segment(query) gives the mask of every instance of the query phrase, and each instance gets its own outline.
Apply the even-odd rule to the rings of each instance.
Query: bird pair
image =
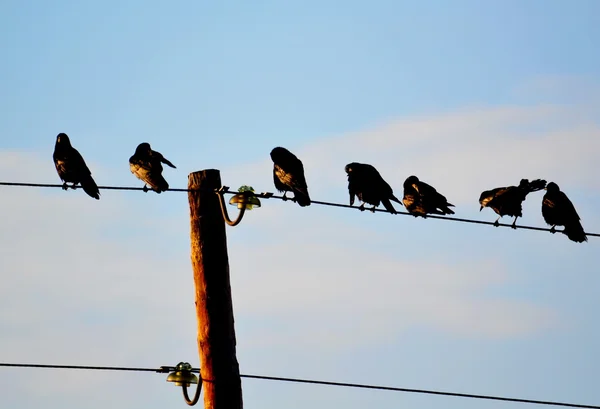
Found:
[[[82,156],[71,144],[69,137],[64,132],[57,135],[53,157],[54,163],[59,176],[63,182],[63,189],[74,188],[78,183],[90,197],[100,200],[100,195],[98,187],[92,176],[91,172],[87,166]],[[171,162],[166,159],[158,152],[151,149],[150,144],[145,142],[138,145],[134,154],[129,160],[130,170],[136,177],[144,182],[144,191],[148,191],[147,184],[158,193],[168,190],[169,186],[167,182],[162,175],[162,163],[163,163],[173,168],[177,168]],[[69,187],[67,183],[73,184]]]
[[[359,208],[363,211],[365,203],[373,205],[372,211],[381,204],[391,213],[397,213],[390,201],[404,204],[408,211],[415,216],[426,217],[427,214],[455,214],[449,207],[453,207],[444,196],[437,192],[435,188],[421,181],[415,176],[410,176],[404,183],[404,197],[401,203],[395,196],[392,189],[372,165],[353,162],[345,166],[345,170],[348,176],[348,188],[350,196],[350,205],[353,205],[356,197],[363,202]],[[271,158],[274,163],[273,173],[274,183],[277,190],[284,193],[284,199],[287,192],[293,192],[295,201],[301,206],[308,206],[311,202],[308,191],[302,162],[290,151],[282,147],[276,147],[271,152]]]
[[[544,180],[537,179],[530,182],[526,179],[521,179],[519,186],[500,187],[481,193],[479,201],[481,206],[480,211],[485,207],[491,207],[500,217],[493,223],[498,226],[498,221],[503,215],[515,217],[511,227],[516,228],[516,221],[518,217],[522,217],[522,203],[529,193],[545,189],[546,193],[542,200],[542,215],[546,223],[551,226],[551,232],[555,232],[556,225],[564,226],[563,232],[570,240],[581,243],[588,240],[581,223],[580,218],[571,201],[555,182],[548,183]]]
[[[412,175],[407,178],[403,184],[404,192],[402,202],[394,196],[392,188],[372,165],[353,162],[344,167],[348,177],[348,188],[350,196],[350,205],[354,204],[355,195],[363,202],[359,208],[364,211],[364,203],[373,205],[372,211],[381,203],[392,215],[397,213],[392,204],[392,200],[405,206],[408,212],[416,217],[420,216],[426,218],[426,214],[436,214],[440,215],[455,214],[451,207],[455,206],[448,202],[445,196],[441,194],[432,186],[419,180],[416,176]]]

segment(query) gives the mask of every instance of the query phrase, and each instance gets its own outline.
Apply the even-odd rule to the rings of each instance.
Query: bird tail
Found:
[[[161,162],[173,168],[175,168],[177,167],[168,160],[166,158],[162,157],[161,160]]]
[[[96,199],[99,200],[100,198],[99,188],[94,180],[91,175],[89,175],[81,180],[81,186],[85,192],[87,194],[91,197]]]
[[[402,202],[392,194],[390,198],[389,199],[394,201],[402,205]],[[388,202],[389,204],[389,201]],[[391,204],[390,205],[391,207]]]
[[[160,193],[169,189],[169,185],[165,178],[161,175],[163,174],[159,174],[154,177],[150,186],[155,192],[160,194]]]
[[[297,188],[295,189],[294,190],[294,196],[296,201],[299,205],[303,207],[308,206],[311,204],[311,200],[307,189],[305,188]]]
[[[381,201],[381,202],[388,212],[392,213],[393,214],[397,214],[397,212],[393,206],[388,198],[383,198]],[[393,199],[392,200],[394,199],[400,203],[396,198],[392,196]]]
[[[537,179],[530,182],[529,183],[527,189],[527,193],[535,192],[536,191],[543,190],[546,186],[547,182],[541,179]]]
[[[571,240],[578,243],[581,243],[588,240],[581,223],[577,221],[577,222],[565,226],[563,233]]]
[[[444,215],[445,214],[455,214],[455,212],[451,209],[448,207],[454,207],[454,205],[449,203],[446,203],[446,205],[441,207],[440,208]]]

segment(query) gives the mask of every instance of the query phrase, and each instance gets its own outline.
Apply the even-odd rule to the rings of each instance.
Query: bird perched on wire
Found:
[[[580,243],[588,240],[583,228],[580,222],[580,218],[571,202],[564,192],[563,193],[555,182],[549,182],[546,188],[546,193],[543,198],[542,205],[542,215],[547,224],[552,226],[550,230],[554,234],[556,225],[564,226],[563,233],[572,241]]]
[[[425,218],[427,214],[440,214],[438,215],[454,214],[455,212],[449,208],[455,206],[447,201],[446,197],[436,191],[436,189],[424,182],[420,181],[415,175],[408,177],[404,183],[404,196],[402,201],[408,212],[416,217],[419,216]]]
[[[384,180],[376,169],[372,165],[353,162],[346,165],[345,168],[348,178],[348,187],[350,198],[350,205],[354,205],[355,196],[363,202],[359,207],[360,211],[364,210],[365,203],[373,205],[372,212],[381,202],[387,211],[393,214],[397,213],[391,202],[391,200],[401,204],[400,200],[394,196],[391,186]]]
[[[89,196],[98,200],[100,199],[100,195],[98,187],[91,175],[91,172],[87,166],[81,154],[76,149],[72,147],[69,137],[64,133],[59,133],[56,138],[55,149],[54,148],[53,158],[56,169],[59,176],[63,182],[63,189],[66,190],[70,187],[74,189],[77,184],[80,184],[83,189]],[[67,182],[72,183],[72,185],[68,187]]]
[[[293,192],[295,201],[302,207],[311,205],[311,200],[308,191],[302,162],[292,153],[288,150],[282,147],[276,147],[269,153],[274,164],[273,173],[273,177],[275,188],[280,192],[284,192],[283,199],[287,200],[286,192]]]
[[[162,154],[156,151],[152,150],[149,143],[145,142],[138,145],[134,154],[129,160],[130,168],[131,172],[139,179],[145,183],[143,190],[147,193],[148,189],[147,184],[156,192],[159,193],[168,190],[169,186],[162,174],[163,169],[162,164],[163,163],[173,168],[177,168],[170,161],[164,158]]]
[[[500,187],[490,190],[482,192],[479,199],[480,207],[480,211],[485,207],[490,207],[499,215],[498,219],[494,222],[495,227],[499,226],[499,219],[504,216],[510,216],[515,218],[512,224],[512,228],[516,229],[516,222],[518,217],[522,217],[522,203],[526,198],[529,193],[542,190],[546,187],[546,181],[541,179],[537,179],[530,182],[526,179],[521,179],[519,186]]]

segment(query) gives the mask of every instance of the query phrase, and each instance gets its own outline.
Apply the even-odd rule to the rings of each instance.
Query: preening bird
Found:
[[[571,240],[580,243],[588,240],[580,221],[580,218],[569,198],[560,189],[556,183],[550,181],[546,188],[546,193],[543,198],[542,205],[542,215],[547,224],[552,226],[550,231],[554,234],[556,225],[564,226],[564,234]]]
[[[381,203],[390,213],[395,214],[397,213],[390,201],[391,200],[401,204],[400,200],[396,198],[390,185],[384,180],[376,169],[372,165],[353,162],[346,165],[345,168],[348,178],[348,187],[350,198],[350,205],[354,205],[355,196],[363,202],[359,207],[363,211],[365,203],[373,205],[372,212]]]
[[[449,203],[445,197],[436,191],[436,189],[424,182],[420,181],[415,175],[408,177],[404,183],[404,196],[402,201],[408,212],[416,217],[419,216],[426,218],[426,214],[440,214],[438,215],[454,214],[455,212],[448,207],[454,207],[454,205]]]
[[[311,205],[311,200],[307,188],[307,184],[305,178],[304,169],[301,160],[288,150],[282,147],[276,147],[269,153],[274,164],[273,173],[273,177],[275,188],[280,192],[284,192],[284,200],[287,200],[286,192],[293,192],[295,201],[302,207]]]
[[[516,222],[518,217],[522,217],[522,203],[526,198],[529,193],[542,190],[546,187],[546,181],[541,179],[537,179],[530,182],[526,179],[521,179],[519,186],[500,187],[490,190],[482,192],[479,199],[480,205],[480,211],[485,207],[490,207],[499,215],[498,219],[494,222],[494,226],[499,226],[499,219],[505,215],[515,217],[511,227],[516,228]]]
[[[134,154],[129,160],[130,168],[131,172],[139,179],[145,183],[143,191],[148,192],[148,184],[155,192],[159,193],[168,190],[169,186],[162,174],[163,169],[162,164],[163,163],[173,168],[177,168],[159,152],[152,150],[149,143],[144,142],[138,145]]]
[[[55,149],[54,148],[53,158],[56,169],[59,176],[63,182],[63,189],[66,190],[70,187],[74,189],[77,184],[80,184],[83,189],[89,196],[98,200],[100,199],[100,195],[98,187],[91,175],[90,171],[81,155],[76,149],[72,147],[69,137],[64,133],[59,133],[56,138]],[[67,182],[72,183],[72,186],[68,186]]]

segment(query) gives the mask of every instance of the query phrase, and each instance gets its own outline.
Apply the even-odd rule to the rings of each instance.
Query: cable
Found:
[[[488,225],[498,227],[513,227],[511,224],[500,223],[496,224],[493,222],[445,216],[433,215],[427,215],[427,219],[434,219],[452,221],[466,223]],[[357,209],[360,211],[391,213],[385,209],[362,209],[358,207],[345,204],[315,200],[311,200],[312,204],[342,208]],[[46,184],[13,182],[0,182],[0,186],[42,187],[53,188],[63,188],[62,184]],[[293,199],[282,196],[275,195],[269,192],[254,193],[255,196],[262,199],[276,199],[286,201],[295,201]],[[99,189],[113,190],[144,191],[144,188],[136,187],[112,186],[99,186]],[[513,228],[539,231],[552,232],[551,228],[544,228],[532,226],[520,225],[516,225]],[[184,192],[197,191],[196,189],[192,190],[186,189],[169,188],[166,192]],[[237,194],[240,192],[232,191],[228,189],[214,190],[226,194]],[[407,216],[415,216],[407,212],[397,211],[397,214]],[[592,237],[600,237],[600,233],[586,233],[585,234]],[[563,230],[556,230],[555,233],[561,233]],[[79,185],[72,189],[82,188]],[[69,185],[69,189],[73,188]]]
[[[46,184],[34,183],[12,182],[0,182],[0,185],[7,186],[32,187],[57,188],[64,188],[64,185],[60,184]],[[136,187],[114,186],[98,186],[99,189],[106,190],[111,190],[144,191],[144,187]],[[170,188],[166,191],[185,192],[189,192],[189,189],[176,189]],[[69,189],[81,189],[81,186],[75,186],[67,185]],[[146,190],[150,192],[150,189]]]
[[[94,370],[130,371],[155,372],[161,373],[165,373],[169,372],[172,367],[162,367],[158,369],[147,368],[125,367],[117,367],[95,366],[67,365],[56,365],[34,364],[24,364],[4,363],[0,363],[0,367],[14,367],[35,368],[58,369],[71,369]]]
[[[566,403],[562,402],[537,400],[481,395],[418,389],[404,388],[362,384],[349,383],[325,381],[306,379],[241,374],[240,377],[245,378],[286,382],[313,384],[344,387],[403,392],[438,395],[467,398],[492,400],[534,404],[593,409],[600,409],[600,406]],[[91,366],[61,365],[26,364],[0,363],[0,367],[16,367],[39,368],[64,369],[101,370],[130,371],[136,371],[162,373],[173,372],[176,368],[172,366],[162,366],[158,368],[115,367]],[[193,368],[191,371],[197,373],[201,371],[197,368]]]

